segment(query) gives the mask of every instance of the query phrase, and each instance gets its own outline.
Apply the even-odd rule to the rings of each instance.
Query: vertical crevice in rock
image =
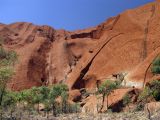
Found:
[[[155,5],[152,6],[152,11],[151,9],[152,13],[150,17],[147,22],[147,25],[145,29],[145,37],[143,43],[143,48],[142,58],[143,62],[144,60],[147,56],[147,43],[148,33],[149,27],[151,20],[152,19],[154,15],[156,10]],[[152,64],[153,63],[150,63],[145,72],[143,83],[143,87],[145,87],[146,80],[147,76],[147,73]],[[157,58],[159,54],[155,57]]]
[[[152,13],[150,17],[147,21],[146,26],[144,30],[144,39],[142,43],[142,48],[143,48],[142,52],[142,56],[140,57],[142,57],[142,61],[144,61],[144,60],[147,56],[148,52],[147,54],[147,43],[148,35],[149,27],[151,20],[155,13],[155,5],[152,6],[152,11],[151,9]]]
[[[123,33],[118,33],[120,34],[117,34],[113,36],[107,40],[106,41],[99,49],[96,53],[91,59],[85,67],[81,70],[80,74],[77,78],[76,81],[72,87],[72,89],[76,89],[77,87],[76,88],[78,82],[79,84],[79,81],[82,81],[84,76],[85,76],[89,69],[92,64],[93,61],[105,46],[114,38],[122,34]],[[85,85],[84,84],[84,86],[85,86]]]
[[[49,51],[48,58],[48,79],[47,84],[53,83],[52,82],[52,72],[51,74],[52,69],[51,64],[52,66],[51,57],[51,53]]]

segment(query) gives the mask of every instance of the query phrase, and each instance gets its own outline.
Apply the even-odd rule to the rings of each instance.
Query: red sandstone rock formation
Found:
[[[122,111],[123,105],[123,100],[122,102],[123,97],[127,94],[131,96],[131,101],[134,102],[134,101],[137,97],[139,91],[137,89],[129,88],[120,88],[122,89],[117,89],[112,92],[113,93],[108,96],[108,100],[107,102],[107,97],[105,97],[105,100],[102,110],[100,111],[100,109],[102,105],[102,96],[90,95],[87,99],[86,97],[85,103],[87,103],[83,106],[82,111],[82,113],[90,113],[97,114],[99,112],[105,112],[107,111],[107,105],[108,107],[108,108],[112,108],[112,111],[117,112],[118,112]]]
[[[23,22],[6,25],[4,24],[0,24],[0,36],[4,41],[6,48],[15,50],[19,56],[19,60],[15,67],[16,73],[9,84],[10,88],[17,90],[28,88],[35,86],[47,85],[64,82],[67,83],[70,89],[75,89],[86,88],[91,89],[96,87],[98,82],[103,81],[113,74],[120,73],[128,73],[123,84],[128,86],[143,87],[143,85],[153,77],[149,68],[152,61],[159,53],[160,40],[159,30],[160,32],[160,26],[159,22],[160,18],[160,4],[158,0],[157,1],[132,10],[128,10],[117,16],[109,19],[96,27],[83,30],[75,31],[71,32],[63,30],[56,30],[48,26],[39,26]]]

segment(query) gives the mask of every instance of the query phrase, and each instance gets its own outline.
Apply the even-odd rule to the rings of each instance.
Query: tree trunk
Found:
[[[5,91],[6,85],[5,83],[4,86],[2,88],[2,92],[0,96],[0,107],[2,104],[3,96]]]
[[[38,109],[37,110],[38,114],[40,114],[39,107],[40,109],[39,101],[38,103]]]
[[[107,111],[109,106],[108,103],[108,94],[107,96]]]
[[[105,96],[105,94],[103,94],[102,99],[102,105],[99,112],[101,112],[104,106]]]
[[[127,104],[127,105],[130,113],[130,109],[129,104]]]
[[[55,110],[55,106],[56,105],[52,104],[52,110],[53,114],[52,112],[53,116],[56,116]]]

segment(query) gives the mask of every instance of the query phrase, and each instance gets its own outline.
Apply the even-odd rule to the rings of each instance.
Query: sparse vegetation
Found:
[[[35,116],[36,114],[48,116],[50,115],[51,111],[53,116],[57,116],[59,114],[75,113],[79,112],[79,105],[77,104],[70,104],[68,101],[68,88],[66,85],[62,84],[57,84],[50,87],[43,86],[39,87],[34,87],[30,89],[25,90],[18,92],[6,91],[3,99],[2,106],[4,112],[4,109],[6,113],[8,112],[10,113],[10,117],[12,117],[13,114],[15,109],[20,109],[18,115],[22,117],[22,112],[24,113],[28,113],[28,117],[34,114]],[[44,106],[43,109],[40,109],[40,104]],[[42,114],[42,110],[43,112],[45,114]],[[3,118],[3,113],[1,117]],[[34,107],[37,106],[39,107]]]
[[[149,90],[150,88],[150,92],[149,92],[157,102],[158,101],[160,100],[160,81],[158,80],[153,80],[153,81],[149,83],[148,88]]]
[[[22,119],[22,115],[25,113],[26,114],[30,117],[30,115],[40,115],[47,116],[47,119],[50,115],[55,116],[56,116],[60,114],[75,113],[80,112],[80,105],[77,103],[72,103],[68,100],[69,96],[68,91],[68,87],[64,84],[56,84],[52,86],[47,87],[47,86],[36,87],[32,87],[31,89],[24,90],[19,92],[15,92],[7,90],[6,87],[8,82],[11,78],[14,73],[13,67],[15,63],[17,60],[17,56],[16,52],[12,51],[8,51],[2,47],[4,46],[0,44],[0,119],[2,119],[6,117],[6,113],[9,118],[20,116],[19,118]],[[160,98],[160,81],[156,80],[153,80],[153,81],[149,83],[141,93],[138,98],[138,102],[136,110],[139,111],[143,110],[145,104],[153,99],[159,102]],[[109,105],[108,104],[108,97],[115,89],[119,88],[122,81],[121,78],[119,81],[115,81],[107,80],[99,86],[98,90],[98,94],[102,94],[102,106],[100,106],[99,112],[101,112],[104,106],[105,97],[107,101],[107,106],[108,111],[112,109],[108,109]],[[151,70],[153,74],[160,74],[160,56],[153,61],[152,65]],[[123,98],[123,105],[128,107],[129,111],[130,109],[129,103],[131,103],[131,97],[127,93]],[[90,95],[85,92],[85,93],[87,97]],[[39,105],[43,105],[42,109]]]
[[[12,78],[12,76],[14,73],[13,67],[15,64],[17,60],[17,56],[16,52],[12,51],[9,51],[3,48],[3,44],[1,42],[0,45],[0,118],[1,120],[5,118],[12,118],[14,113],[14,112],[18,113],[19,119],[22,119],[22,117],[24,113],[28,113],[28,117],[32,114],[41,114],[40,104],[44,106],[43,111],[48,117],[50,113],[52,110],[52,114],[55,116],[58,114],[63,113],[67,113],[78,112],[79,108],[78,104],[70,104],[68,101],[68,87],[64,84],[58,84],[54,85],[51,87],[44,86],[38,87],[33,87],[33,88],[17,92],[10,91],[6,89],[8,81]],[[15,116],[13,117],[17,117],[17,115]],[[34,107],[37,106],[39,107]]]
[[[0,43],[0,112],[1,110],[0,114],[0,118],[2,119],[3,113],[5,110],[10,108],[11,118],[12,116],[12,112],[16,109],[14,109],[16,98],[15,100],[15,95],[11,92],[8,93],[8,90],[7,92],[6,87],[8,82],[11,78],[14,73],[13,66],[17,60],[17,56],[16,52],[7,50],[3,47],[2,43]]]
[[[151,101],[155,100],[156,101],[160,101],[160,81],[158,80],[154,80],[150,82],[143,90],[140,94],[138,98],[138,103],[137,108],[138,112],[139,110],[143,110],[145,104]]]
[[[149,97],[150,99],[151,97],[155,99],[157,101],[159,101],[160,99],[160,81],[158,80],[154,80],[150,82],[141,93],[139,97],[139,101],[143,101],[147,102]]]
[[[118,88],[119,84],[116,84],[118,83],[113,81],[107,80],[103,83],[102,83],[98,89],[98,91],[101,95],[102,93],[102,105],[100,109],[100,111],[101,111],[104,105],[105,97],[106,95],[107,99],[107,110],[108,108],[108,97],[111,93],[113,90]]]
[[[131,99],[128,93],[123,97],[123,105],[128,107],[129,111],[130,110],[129,105],[130,102],[131,104]]]
[[[155,57],[155,60],[153,60],[151,68],[152,73],[155,74],[160,74],[160,57],[159,55],[156,59]]]
[[[138,103],[136,108],[135,111],[140,111],[144,109],[144,106],[148,101],[151,96],[151,92],[149,88],[147,87],[146,86],[140,94],[138,98]]]

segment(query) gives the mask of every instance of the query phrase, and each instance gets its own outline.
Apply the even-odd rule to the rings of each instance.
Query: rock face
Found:
[[[39,26],[23,22],[6,25],[4,24],[0,24],[0,36],[4,41],[6,48],[15,50],[19,56],[19,60],[15,67],[16,73],[11,81],[8,85],[11,89],[18,90],[29,88],[33,86],[50,85],[56,83],[67,83],[70,89],[77,89],[86,88],[91,89],[97,87],[97,83],[106,79],[113,74],[122,73],[127,73],[124,79],[123,84],[127,86],[143,87],[153,76],[150,71],[151,62],[160,53],[160,34],[159,36],[160,26],[159,22],[160,18],[160,4],[158,0],[157,2],[150,3],[138,8],[132,10],[128,10],[117,16],[109,19],[103,23],[95,27],[71,32],[63,30],[56,30],[48,26]]]
[[[131,101],[134,102],[136,98],[137,100],[138,91],[137,89],[129,88],[120,88],[122,89],[117,89],[112,92],[108,97],[108,100],[106,95],[103,106],[102,108],[102,96],[91,95],[85,100],[86,104],[84,105],[82,109],[82,113],[88,113],[97,114],[99,112],[105,112],[109,109],[111,109],[113,113],[114,112],[118,112],[122,111],[123,107],[124,107],[123,104],[123,97],[127,94],[131,96]],[[108,109],[107,107],[108,105]]]

